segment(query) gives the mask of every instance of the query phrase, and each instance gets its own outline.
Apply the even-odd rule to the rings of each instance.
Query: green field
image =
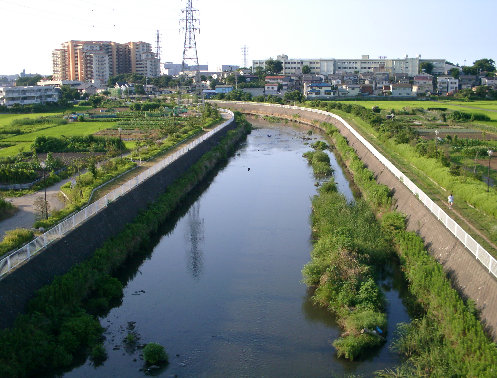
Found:
[[[480,101],[476,102],[452,101],[404,101],[382,100],[369,100],[367,101],[340,101],[340,102],[360,105],[369,109],[374,106],[378,106],[383,110],[388,110],[392,109],[397,110],[401,110],[406,107],[409,108],[421,108],[425,109],[430,108],[446,108],[451,110],[469,113],[481,113],[487,115],[493,121],[497,121],[497,112],[487,110],[497,110],[497,101]],[[497,129],[497,124],[493,124],[489,122],[479,121],[476,123],[496,127]],[[478,109],[472,109],[474,108],[480,108]]]

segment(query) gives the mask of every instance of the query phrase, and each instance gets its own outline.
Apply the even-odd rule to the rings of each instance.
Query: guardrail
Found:
[[[51,243],[61,238],[66,234],[106,207],[108,204],[132,190],[146,180],[160,171],[186,153],[192,148],[203,142],[222,129],[230,124],[234,121],[234,114],[228,110],[222,110],[230,115],[230,119],[189,143],[171,155],[165,158],[153,166],[109,193],[97,201],[87,206],[78,212],[67,218],[46,232],[20,248],[12,252],[0,259],[0,277],[2,277],[40,252]]]
[[[303,111],[308,111],[328,116],[338,120],[393,174],[431,211],[437,218],[474,256],[482,265],[486,267],[493,276],[497,278],[497,260],[491,255],[460,226],[441,208],[433,201],[404,174],[349,124],[344,119],[337,115],[320,109],[306,108],[285,105],[256,103],[259,105],[274,107],[278,107]],[[253,105],[255,103],[246,102],[240,102],[240,104]]]

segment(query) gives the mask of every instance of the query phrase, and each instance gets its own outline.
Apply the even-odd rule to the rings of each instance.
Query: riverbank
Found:
[[[12,329],[0,331],[0,370],[8,377],[37,375],[70,365],[81,351],[97,353],[100,349],[102,328],[95,316],[108,310],[110,305],[122,297],[122,284],[112,276],[133,254],[139,251],[141,247],[167,218],[189,192],[220,162],[233,152],[236,145],[250,130],[250,125],[237,113],[235,120],[237,128],[229,132],[217,146],[207,153],[184,174],[167,188],[165,192],[118,235],[105,243],[102,248],[96,250],[90,259],[73,267],[68,273],[56,279],[38,292],[35,299],[30,302],[27,314],[20,316]]]
[[[494,376],[495,371],[497,351],[493,342],[488,338],[471,301],[464,301],[452,287],[452,282],[457,282],[457,287],[464,292],[473,289],[477,281],[482,285],[472,297],[486,296],[484,303],[475,303],[481,308],[486,319],[495,319],[495,313],[489,313],[489,309],[495,302],[494,290],[488,287],[496,284],[486,271],[475,275],[475,270],[481,271],[481,266],[468,253],[443,227],[414,197],[407,189],[376,160],[355,137],[336,120],[321,114],[309,114],[306,121],[303,113],[298,118],[300,122],[306,122],[326,130],[332,135],[337,133],[336,127],[349,141],[342,146],[349,152],[343,157],[347,165],[359,157],[366,162],[373,173],[370,177],[393,188],[396,208],[409,214],[407,228],[416,230],[425,238],[407,243],[408,248],[417,251],[411,259],[405,258],[404,251],[400,253],[401,261],[405,270],[417,272],[406,276],[410,282],[411,291],[425,312],[413,324],[422,324],[422,327],[411,326],[411,332],[403,332],[409,337],[400,339],[399,344],[408,347],[404,349],[399,348],[408,358],[405,363],[397,372],[403,372],[448,375],[457,375],[464,371],[469,375]],[[298,113],[292,110],[256,106],[248,111],[253,114],[266,114],[291,118]],[[430,243],[432,252],[447,270],[457,258],[456,270],[452,272],[451,281],[445,274],[442,268],[425,249],[424,243]],[[404,224],[396,222],[385,222],[385,227],[403,230]],[[487,323],[487,331],[495,332],[495,322]],[[377,197],[373,195],[368,197],[374,207]],[[422,340],[416,339],[417,331],[421,330]],[[385,375],[396,374],[392,371],[384,371]],[[422,345],[421,349],[416,350],[411,347]],[[479,291],[485,286],[485,292]],[[325,122],[332,121],[333,125]]]

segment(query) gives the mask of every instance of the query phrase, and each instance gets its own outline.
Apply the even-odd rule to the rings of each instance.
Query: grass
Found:
[[[378,106],[383,110],[388,110],[392,109],[397,110],[401,110],[406,107],[411,108],[421,108],[425,109],[432,108],[444,108],[469,113],[482,113],[490,117],[493,121],[497,121],[497,112],[486,111],[486,109],[497,110],[497,101],[479,102],[470,102],[438,101],[406,101],[373,100],[369,101],[338,101],[344,103],[360,105],[370,109],[374,106]],[[464,109],[460,106],[481,107],[478,110],[469,108]],[[481,106],[477,106],[476,104],[481,104]],[[496,124],[492,125],[497,128]],[[475,124],[480,123],[480,122],[475,122]]]
[[[396,145],[391,141],[380,141],[377,137],[376,133],[367,123],[357,116],[338,110],[332,111],[348,121],[382,153],[402,171],[435,202],[441,207],[446,209],[446,198],[449,191],[457,188],[450,188],[445,177],[449,177],[448,168],[444,168],[437,162],[430,163],[430,159],[424,159],[413,153],[407,145]],[[461,189],[460,195],[454,190],[456,198],[461,198],[455,202],[454,209],[471,222],[474,227],[486,237],[483,237],[468,227],[464,227],[468,233],[493,255],[496,255],[493,245],[488,243],[487,239],[497,242],[497,234],[496,221],[494,216],[476,208],[475,206],[465,202],[465,200],[476,200],[490,203],[492,208],[495,207],[492,201],[486,198],[484,183],[479,182],[482,192],[478,196],[474,196],[461,184],[454,184]],[[429,170],[425,165],[429,163],[431,164]]]

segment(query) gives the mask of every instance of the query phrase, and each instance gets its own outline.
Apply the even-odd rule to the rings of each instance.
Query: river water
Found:
[[[202,377],[315,377],[341,376],[350,374],[371,375],[373,371],[399,364],[396,355],[389,351],[395,323],[409,319],[399,297],[398,283],[390,277],[386,280],[384,286],[389,305],[389,334],[387,344],[365,361],[351,362],[337,359],[330,343],[341,334],[332,316],[311,303],[306,286],[301,283],[303,265],[308,262],[312,246],[310,225],[311,197],[317,192],[312,170],[302,155],[319,136],[313,135],[309,141],[306,130],[256,121],[256,128],[239,150],[178,216],[165,226],[152,249],[137,261],[122,276],[125,285],[123,302],[100,320],[106,330],[104,343],[109,358],[97,368],[89,360],[64,375],[68,377],[139,377],[147,374],[163,376]],[[140,349],[123,342],[128,333],[135,335],[140,345],[156,341],[166,347],[170,362],[168,366],[151,372],[145,371]],[[352,201],[352,193],[339,165],[333,157],[332,162],[339,190]]]

